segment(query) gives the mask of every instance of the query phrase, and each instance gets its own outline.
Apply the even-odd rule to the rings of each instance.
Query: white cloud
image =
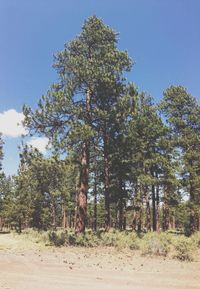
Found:
[[[10,109],[6,111],[5,111],[2,113],[0,113],[0,131],[4,136],[9,137],[13,137],[13,138],[21,136],[21,135],[26,133],[26,131],[22,124],[24,117],[23,113],[19,113],[14,109]]]
[[[44,137],[35,137],[31,139],[27,142],[27,146],[28,145],[34,146],[33,147],[38,149],[41,153],[45,153],[47,149],[48,142],[48,138]]]

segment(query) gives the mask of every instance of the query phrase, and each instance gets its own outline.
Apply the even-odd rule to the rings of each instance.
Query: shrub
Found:
[[[108,231],[110,232],[102,233],[101,236],[101,244],[104,246],[109,246],[116,247],[121,249],[125,248],[134,249],[138,249],[139,247],[139,242],[136,234],[132,232],[126,232],[112,231]]]
[[[194,252],[197,248],[192,240],[187,237],[183,236],[181,236],[177,238],[174,244],[175,251],[174,258],[178,259],[182,261],[193,261],[194,257]]]
[[[170,249],[171,238],[166,234],[164,233],[159,234],[157,233],[147,233],[143,238],[141,246],[142,254],[143,255],[165,256],[169,253]]]
[[[69,231],[62,232],[64,231],[53,231],[49,233],[49,239],[51,243],[52,244],[56,246],[64,246],[62,245],[74,246],[93,247],[98,245],[100,241],[96,235],[92,232],[91,231],[87,232],[84,234],[76,235],[74,231],[69,230]]]
[[[87,232],[87,233],[79,235],[76,238],[76,245],[78,246],[91,247],[95,247],[100,244],[100,240],[95,234],[91,232]]]
[[[56,232],[57,231],[51,231],[53,232],[49,232],[49,239],[52,244],[56,246],[61,246],[65,245],[66,239],[66,237],[67,233],[65,232],[60,231]]]
[[[43,243],[47,244],[49,243],[49,239],[48,232],[46,231],[42,231],[35,229],[30,229],[32,228],[24,230],[21,236],[23,239],[27,239],[35,242],[36,243]]]
[[[194,233],[191,237],[192,243],[193,241],[195,245],[199,248],[200,248],[200,232],[195,232],[197,233]]]
[[[136,234],[132,232],[131,233],[123,232],[124,233],[120,233],[116,241],[116,247],[123,249],[121,248],[127,248],[132,250],[137,249],[139,249],[139,240]]]

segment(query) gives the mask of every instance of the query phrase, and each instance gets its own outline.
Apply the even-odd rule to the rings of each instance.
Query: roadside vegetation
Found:
[[[169,258],[173,258],[182,261],[195,261],[200,259],[200,234],[196,233],[191,237],[187,237],[181,234],[176,234],[173,232],[158,233],[154,232],[137,234],[133,232],[127,231],[121,232],[116,230],[112,230],[108,232],[101,230],[95,233],[90,230],[86,230],[85,234],[78,235],[72,230],[41,231],[30,229],[24,231],[20,235],[13,232],[12,233],[15,238],[25,243],[28,241],[47,247],[51,246],[54,247],[67,247],[71,246],[76,247],[85,247],[89,248],[99,247],[97,248],[106,247],[113,247],[121,251],[128,250],[135,251],[137,250],[141,256],[148,256]]]

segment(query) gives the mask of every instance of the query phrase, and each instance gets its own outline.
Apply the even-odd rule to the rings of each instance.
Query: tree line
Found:
[[[156,231],[180,228],[191,234],[200,229],[200,107],[197,100],[184,87],[173,85],[166,89],[159,103],[155,104],[153,98],[147,94],[138,90],[136,86],[125,77],[134,64],[127,52],[118,50],[118,34],[105,24],[95,15],[85,21],[81,33],[70,42],[66,43],[63,50],[55,54],[54,67],[58,74],[58,82],[53,84],[46,95],[42,96],[35,111],[27,106],[23,106],[24,124],[30,134],[46,136],[51,144],[49,155],[45,157],[36,149],[23,144],[20,149],[20,165],[16,176],[7,177],[2,173],[0,179],[1,184],[0,201],[0,226],[15,226],[19,229],[31,227],[42,229],[61,227],[73,227],[78,234],[84,232],[86,227],[96,230],[103,227],[108,231],[111,226],[123,230],[129,227],[137,231]],[[3,156],[2,151],[3,142],[0,142],[0,160]]]

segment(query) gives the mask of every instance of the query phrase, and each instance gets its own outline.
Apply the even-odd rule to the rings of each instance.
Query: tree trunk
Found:
[[[4,230],[3,229],[3,224],[2,217],[0,217],[0,231]]]
[[[62,214],[63,218],[62,222],[62,226],[64,229],[68,227],[68,221],[67,214],[64,204],[62,206]]]
[[[21,217],[19,217],[18,222],[18,233],[21,234],[22,230],[22,226]]]
[[[52,195],[51,197],[51,207],[52,221],[52,228],[55,229],[56,229],[56,206],[55,201]]]
[[[142,228],[142,208],[143,204],[142,199],[142,187],[141,189],[142,185],[138,186],[136,196],[136,230],[139,232],[141,232]]]
[[[160,230],[160,220],[159,216],[160,218],[159,213],[159,187],[157,184],[156,191],[156,231],[159,232]]]
[[[126,199],[124,202],[124,207],[123,220],[123,229],[125,232],[126,228],[127,221],[126,214],[126,206],[127,208]]]
[[[193,191],[193,187],[191,184],[190,193],[190,203],[191,201],[190,207],[191,205],[190,210],[190,234],[192,234],[196,232],[197,230],[197,220],[196,216],[197,218],[196,213],[194,207],[194,200],[195,200]]]
[[[195,222],[196,224],[195,219],[195,210],[192,208],[191,207],[190,214],[190,234],[193,234],[196,230],[196,229]]]
[[[120,194],[118,204],[118,226],[119,230],[123,231],[121,230],[123,230],[124,214],[124,209],[123,198],[123,194],[124,194],[122,181],[120,179]]]
[[[72,212],[70,210],[69,217],[69,227],[70,229],[74,226],[73,225],[72,219],[74,219],[74,217],[72,217]]]
[[[152,185],[152,207],[153,223],[153,231],[156,231],[157,229],[156,213],[156,202],[155,191],[155,187],[156,186]]]
[[[94,182],[94,215],[93,228],[95,232],[97,229],[97,184],[96,173],[95,171]]]
[[[191,201],[190,206],[191,206],[190,211],[190,234],[193,234],[196,230],[197,232],[196,219],[196,215],[194,207],[195,199],[195,188],[193,182],[193,176],[190,172],[190,203]],[[193,164],[192,160],[189,161],[189,162],[189,163],[192,168]]]
[[[88,190],[89,170],[89,154],[90,144],[89,140],[85,141],[82,144],[81,161],[80,180],[79,187],[77,191],[77,196],[76,200],[77,204],[76,206],[75,227],[75,231],[77,234],[86,232],[85,231],[86,224],[87,210],[87,194]],[[92,90],[88,88],[86,95],[86,111],[85,120],[87,125],[91,125],[91,102]]]
[[[198,214],[198,230],[200,233],[200,211]]]
[[[174,211],[172,213],[171,219],[171,223],[170,228],[173,230],[177,229],[176,228],[176,221]]]
[[[77,204],[76,210],[75,225],[75,232],[78,233],[84,233],[86,224],[87,210],[87,195],[88,187],[89,167],[89,153],[88,144],[84,143],[82,148],[81,163],[80,182],[80,187],[77,191],[77,196],[76,200]]]
[[[109,173],[109,160],[108,145],[108,141],[107,128],[105,123],[104,130],[104,172],[105,190],[105,229],[108,230],[109,230],[110,226],[110,199],[109,190],[110,186]]]
[[[148,190],[148,187],[145,187],[145,191],[146,203],[146,227],[147,231],[151,231],[151,213],[150,202],[150,198]]]
[[[163,230],[165,231],[169,230],[170,222],[169,206],[168,203],[167,193],[166,189],[168,188],[164,188],[164,197],[163,212]]]

